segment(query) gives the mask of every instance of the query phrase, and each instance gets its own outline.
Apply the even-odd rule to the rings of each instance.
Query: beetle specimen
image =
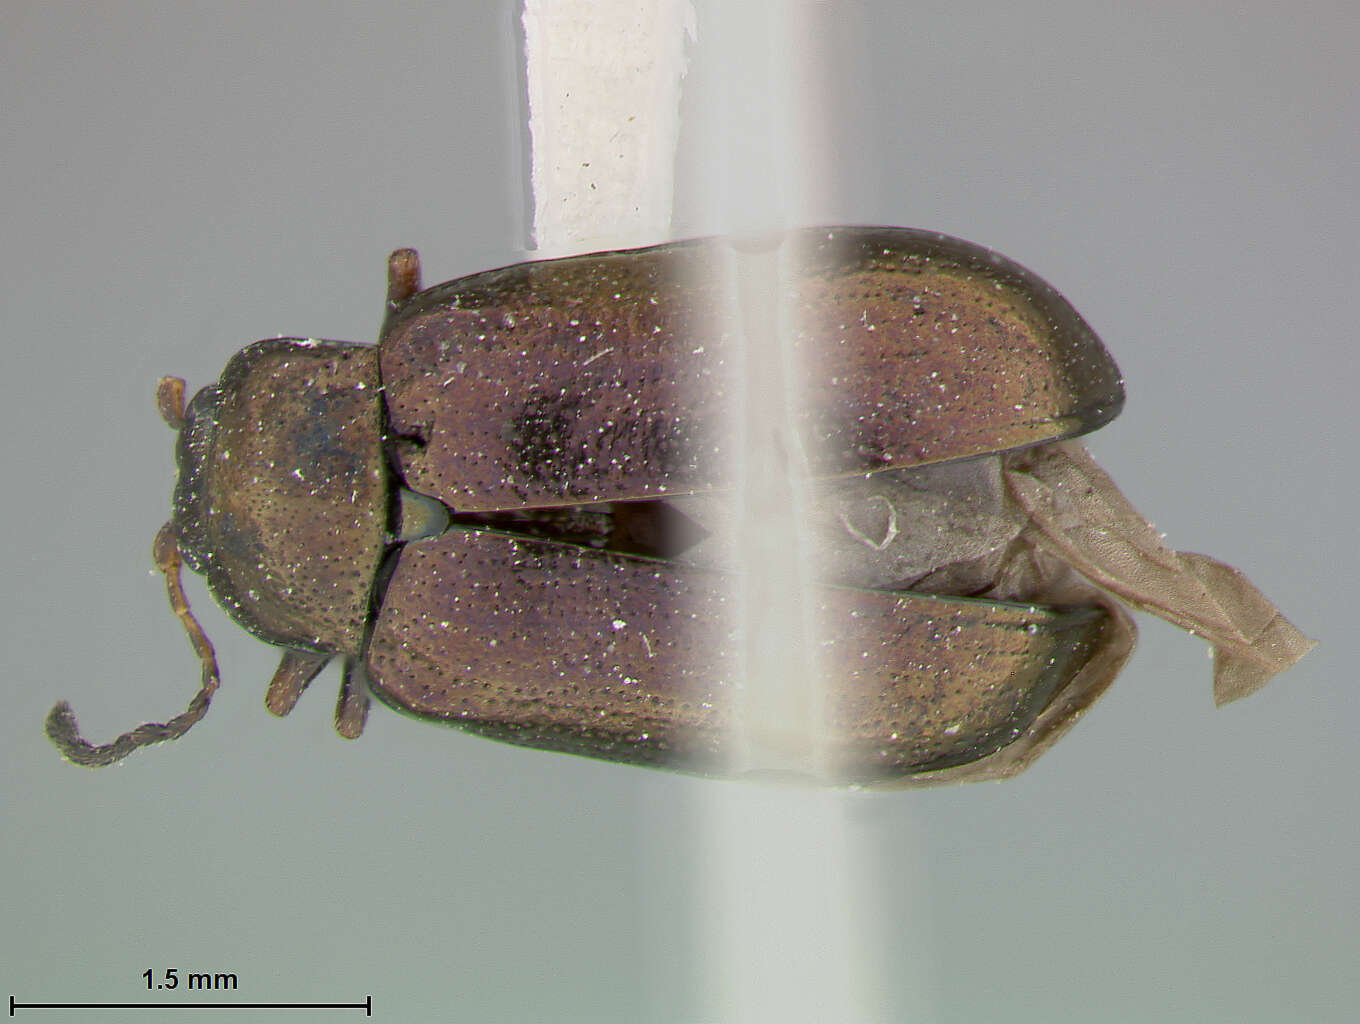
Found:
[[[203,686],[185,713],[95,748],[80,738],[68,704],[52,709],[47,733],[72,762],[108,765],[140,746],[179,736],[203,715],[219,679],[214,654],[179,588],[181,554],[237,623],[285,652],[267,693],[268,709],[283,716],[331,658],[344,662],[336,729],[349,738],[362,732],[370,691],[395,709],[515,744],[706,774],[729,772],[727,739],[742,681],[733,633],[732,416],[742,397],[729,381],[741,360],[731,243],[710,239],[509,266],[421,290],[416,252],[402,249],[390,257],[387,314],[377,346],[301,339],[264,340],[244,349],[185,407],[182,380],[161,381],[160,411],[180,433],[173,519],[157,537],[156,560],[202,664]],[[1119,371],[1093,331],[1059,294],[1024,268],[984,248],[934,233],[893,228],[829,228],[795,231],[772,243],[785,251],[798,454],[809,484],[808,529],[819,540],[810,595],[818,671],[825,684],[825,778],[845,784],[916,784],[1011,776],[1049,746],[1110,683],[1133,648],[1133,627],[1114,595],[1206,637],[1215,647],[1215,697],[1221,702],[1251,692],[1312,647],[1238,572],[1205,557],[1169,551],[1072,438],[1111,421],[1124,403]]]

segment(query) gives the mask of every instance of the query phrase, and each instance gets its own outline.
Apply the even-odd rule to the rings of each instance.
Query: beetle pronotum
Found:
[[[732,396],[722,384],[739,342],[713,316],[734,302],[722,270],[731,246],[711,239],[510,266],[420,290],[417,254],[401,249],[389,259],[388,311],[377,346],[281,338],[249,345],[185,407],[181,380],[162,381],[159,407],[180,436],[173,518],[157,538],[157,562],[202,664],[203,686],[185,713],[96,748],[80,738],[68,704],[53,708],[47,731],[69,760],[99,766],[187,730],[204,712],[219,679],[214,656],[178,585],[180,554],[242,627],[285,650],[266,702],[280,716],[333,657],[345,665],[336,729],[349,738],[362,732],[370,691],[398,710],[525,746],[708,774],[727,771],[726,737],[740,674],[728,642],[731,538],[722,536],[732,475],[721,425]],[[1167,550],[1071,438],[1108,423],[1124,403],[1119,371],[1092,330],[1061,296],[1032,273],[987,249],[934,233],[894,228],[815,228],[779,238],[795,270],[783,284],[796,319],[791,343],[802,401],[795,428],[812,482],[808,527],[823,540],[812,604],[818,626],[831,782],[907,784],[1007,776],[1029,764],[1108,686],[1133,646],[1133,625],[1111,594],[1156,612],[1214,642],[1218,699],[1247,694],[1312,646],[1241,575],[1213,560]]]

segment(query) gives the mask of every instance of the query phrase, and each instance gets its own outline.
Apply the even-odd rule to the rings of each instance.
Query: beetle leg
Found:
[[[370,702],[366,674],[358,659],[346,658],[343,665],[342,685],[335,715],[335,729],[343,738],[357,739],[363,732]]]
[[[286,716],[293,709],[305,688],[331,660],[331,655],[293,650],[286,650],[267,690],[266,706],[270,712],[279,717]]]
[[[392,252],[388,259],[386,311],[380,336],[385,336],[389,326],[407,300],[421,290],[421,272],[418,252],[414,249],[404,248]]]
[[[115,763],[142,746],[179,738],[202,718],[220,681],[214,650],[204,631],[192,613],[183,590],[180,575],[181,561],[174,524],[168,522],[157,534],[153,550],[157,566],[165,577],[170,605],[183,626],[201,663],[201,686],[184,711],[166,723],[144,723],[103,746],[94,746],[81,737],[73,711],[67,701],[58,702],[50,711],[46,721],[46,734],[68,760],[87,767],[100,767]]]

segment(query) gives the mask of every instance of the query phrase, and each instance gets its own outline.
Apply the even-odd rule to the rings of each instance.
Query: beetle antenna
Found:
[[[184,711],[165,723],[145,723],[102,746],[92,745],[81,737],[73,710],[67,701],[58,702],[50,711],[46,721],[46,733],[68,761],[87,767],[101,767],[115,763],[140,747],[179,738],[203,717],[220,682],[220,676],[213,647],[189,606],[181,581],[181,559],[177,543],[177,532],[172,522],[167,524],[158,532],[154,546],[154,557],[158,568],[165,577],[170,606],[181,622],[202,665],[201,687]]]
[[[164,377],[159,381],[156,395],[158,411],[166,423],[177,431],[181,431],[186,423],[184,400],[185,382],[182,378]]]

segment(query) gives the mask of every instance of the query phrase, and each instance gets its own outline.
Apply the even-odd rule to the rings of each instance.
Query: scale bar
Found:
[[[173,1003],[56,1002],[18,1002],[11,993],[9,1000],[9,1015],[13,1017],[18,1009],[174,1009],[178,1010],[207,1009],[347,1009],[364,1010],[366,1016],[372,1016],[372,998],[369,994],[363,1002],[354,1003],[290,1002],[247,1003],[241,1002],[203,1003],[195,1002]]]

